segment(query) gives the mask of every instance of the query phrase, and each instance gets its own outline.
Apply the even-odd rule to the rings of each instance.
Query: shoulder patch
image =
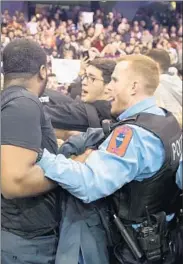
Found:
[[[128,126],[124,125],[126,126],[122,126],[115,129],[111,138],[108,146],[107,149],[108,152],[115,154],[122,157],[123,156],[124,156],[131,140],[133,135],[133,133],[132,129]]]

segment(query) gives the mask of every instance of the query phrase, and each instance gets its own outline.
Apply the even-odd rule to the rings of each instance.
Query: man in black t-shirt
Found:
[[[39,148],[47,148],[53,153],[57,153],[57,147],[56,138],[50,120],[44,114],[43,107],[38,98],[42,95],[46,86],[47,80],[46,55],[40,46],[33,41],[22,39],[17,39],[6,46],[3,53],[4,83],[4,90],[1,95],[1,122],[2,126],[1,135],[1,182],[2,204],[1,208],[2,230],[1,236],[2,246],[1,245],[2,252],[1,256],[3,264],[19,263],[44,264],[54,264],[57,245],[57,230],[59,218],[59,193],[55,184],[43,177],[39,178],[41,171],[39,167],[34,165],[38,157]]]

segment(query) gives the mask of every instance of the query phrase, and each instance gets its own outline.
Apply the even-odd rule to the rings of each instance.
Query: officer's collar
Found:
[[[152,97],[148,98],[134,105],[126,110],[122,113],[121,114],[118,118],[118,120],[122,120],[139,113],[142,112],[143,112],[148,109],[156,105],[156,102],[155,97]]]

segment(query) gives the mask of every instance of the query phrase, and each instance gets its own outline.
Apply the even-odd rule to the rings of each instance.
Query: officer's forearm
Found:
[[[56,183],[50,180],[44,176],[44,172],[43,171],[39,166],[35,165],[26,173],[26,174],[21,180],[17,181],[14,187],[14,193],[12,193],[12,197],[9,197],[9,199],[16,198],[26,197],[30,197],[37,196],[41,194],[49,191],[53,189],[57,186]]]

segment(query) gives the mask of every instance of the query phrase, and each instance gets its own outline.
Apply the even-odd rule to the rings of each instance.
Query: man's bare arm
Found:
[[[40,167],[35,164],[37,157],[37,152],[19,147],[12,146],[8,145],[2,145],[1,148],[1,188],[2,194],[5,198],[10,199],[24,197],[36,196],[40,194],[48,191],[55,188],[56,184],[44,177],[44,172]]]

